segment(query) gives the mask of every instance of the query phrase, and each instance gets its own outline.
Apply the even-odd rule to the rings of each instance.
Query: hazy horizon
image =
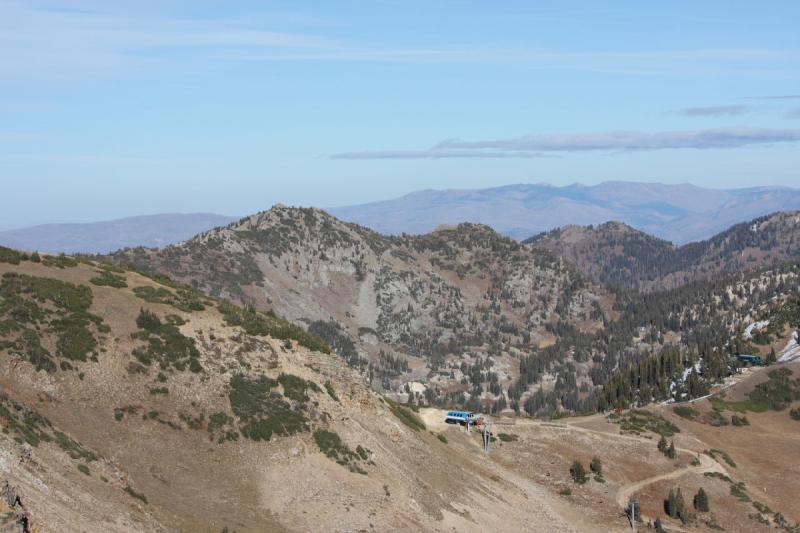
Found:
[[[181,212],[249,213],[276,203],[328,206],[350,205],[394,197],[420,189],[483,188],[516,182],[581,183],[590,185],[611,180],[649,181],[726,188],[766,184],[800,185],[800,36],[794,22],[800,18],[800,4],[782,0],[765,9],[755,4],[703,3],[507,2],[500,6],[474,2],[251,2],[100,2],[96,0],[0,0],[0,69],[0,173],[5,201],[0,226],[25,226],[46,221],[101,220],[146,213]]]

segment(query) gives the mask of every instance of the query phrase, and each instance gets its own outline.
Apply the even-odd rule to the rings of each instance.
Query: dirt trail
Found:
[[[675,479],[688,474],[703,474],[709,472],[727,473],[724,467],[711,457],[685,448],[676,448],[677,452],[696,456],[701,463],[696,466],[689,466],[666,473],[644,479],[621,486],[618,490],[615,498],[618,505],[622,510],[626,507],[631,496],[650,485],[664,480]],[[634,435],[625,435],[592,429],[572,424],[547,422],[527,419],[516,419],[516,424],[523,426],[536,426],[595,434],[614,439],[627,440],[649,444],[653,444],[650,439]],[[440,428],[445,427],[444,418],[445,411],[434,409],[421,409],[420,414],[426,424],[430,428]],[[646,515],[643,519],[646,521],[650,519]]]
[[[724,468],[712,458],[703,454],[697,455],[701,465],[693,466],[689,466],[666,473],[648,478],[622,486],[617,492],[616,501],[620,507],[625,508],[631,496],[647,486],[665,480],[674,479],[690,473],[703,474],[709,472],[716,472],[725,473]],[[678,449],[677,451],[692,454],[696,454],[692,450]]]

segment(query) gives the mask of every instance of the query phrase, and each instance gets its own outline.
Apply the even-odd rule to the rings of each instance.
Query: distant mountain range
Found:
[[[691,185],[672,185],[626,182],[606,182],[592,187],[578,184],[560,187],[543,184],[522,184],[483,189],[424,190],[391,200],[325,209],[331,214],[344,221],[356,223],[386,235],[425,234],[443,225],[455,225],[465,222],[485,224],[502,234],[521,240],[567,225],[595,225],[617,220],[638,230],[679,245],[708,238],[735,225],[770,213],[800,209],[800,189],[784,187],[763,187],[723,190],[701,188]],[[161,247],[183,241],[211,228],[226,225],[239,218],[207,213],[189,214],[161,214],[90,223],[70,224],[52,224],[0,231],[0,245],[17,249],[72,253],[107,253],[126,247]]]
[[[57,253],[108,253],[122,248],[135,246],[160,247],[186,240],[197,234],[217,226],[226,225],[237,218],[207,213],[193,214],[162,214],[131,217],[107,221],[89,223],[49,224],[19,229],[0,231],[0,245],[23,250]]]
[[[543,184],[522,184],[475,190],[423,190],[392,200],[328,209],[330,213],[343,220],[360,224],[385,234],[426,233],[441,225],[468,222],[485,224],[504,234],[520,240],[565,225],[589,225],[620,221],[647,233],[678,244],[709,238],[735,224],[774,212],[800,209],[800,189],[770,186],[727,190],[708,189],[686,184],[672,185],[625,182],[608,182],[588,187],[578,184],[560,187]]]

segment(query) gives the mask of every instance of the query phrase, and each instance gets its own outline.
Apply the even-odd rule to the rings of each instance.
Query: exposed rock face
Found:
[[[187,242],[157,250],[135,249],[113,254],[114,260],[190,283],[210,293],[277,312],[293,321],[335,323],[354,344],[355,351],[379,364],[380,353],[419,357],[425,369],[440,369],[447,359],[460,358],[467,352],[489,353],[504,358],[512,357],[523,346],[548,338],[548,329],[559,321],[569,323],[581,320],[584,327],[601,324],[602,316],[586,320],[605,292],[587,283],[569,263],[546,251],[524,246],[481,225],[463,224],[421,236],[386,237],[359,226],[340,221],[321,210],[278,207],[246,218],[226,227],[206,232]]]

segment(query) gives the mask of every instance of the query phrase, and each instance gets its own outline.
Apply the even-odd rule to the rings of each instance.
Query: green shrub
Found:
[[[741,501],[747,502],[751,501],[750,496],[746,494],[745,486],[743,482],[736,483],[732,483],[730,486],[730,494],[735,497]]]
[[[511,442],[518,441],[519,439],[518,435],[503,433],[498,433],[497,437],[503,442]]]
[[[141,501],[147,505],[148,501],[145,495],[137,492],[129,486],[126,486],[124,490],[127,493],[132,497],[137,499]]]
[[[357,447],[357,452],[354,452],[342,442],[338,434],[333,431],[320,429],[313,432],[313,437],[321,452],[331,459],[341,465],[349,467],[351,471],[365,474],[367,473],[356,464],[360,459],[365,461],[368,456],[367,451],[360,446]]]
[[[195,345],[194,339],[184,336],[179,330],[176,324],[180,323],[180,320],[176,321],[173,315],[168,315],[166,322],[162,322],[155,313],[147,310],[141,309],[136,321],[138,327],[143,328],[132,336],[136,339],[146,340],[148,344],[144,347],[136,347],[132,353],[143,365],[150,365],[154,360],[158,362],[162,370],[166,370],[170,366],[181,371],[187,369],[187,364],[191,372],[202,372],[203,368],[198,359],[200,354]]]
[[[424,422],[411,411],[390,399],[386,398],[386,401],[392,413],[404,424],[415,431],[425,430],[425,426]]]
[[[278,317],[273,312],[261,313],[250,308],[244,309],[222,300],[218,305],[219,310],[228,325],[242,327],[248,334],[258,336],[269,336],[282,340],[295,340],[301,345],[311,350],[330,354],[330,349],[324,341],[308,332],[303,328]]]
[[[77,469],[82,473],[88,476],[90,475],[90,472],[89,467],[82,463],[77,464]]]
[[[445,435],[441,434],[437,434],[437,438],[442,442],[446,444],[448,443],[448,441]]]
[[[689,406],[677,406],[673,408],[673,412],[677,415],[681,417],[689,420],[693,420],[697,418],[700,413],[695,409]]]
[[[55,267],[60,269],[78,267],[78,261],[71,257],[65,256],[67,255],[61,254],[56,256],[48,255],[44,256],[42,260],[42,264],[48,267]]]
[[[294,375],[281,373],[278,378],[278,382],[283,386],[283,395],[288,398],[297,402],[303,403],[309,400],[309,397],[305,394],[308,387],[308,381]]]
[[[644,431],[650,431],[659,435],[668,437],[680,432],[679,428],[667,420],[662,416],[643,409],[633,409],[619,418],[620,431],[638,433]]]
[[[9,263],[14,265],[18,265],[23,258],[23,254],[12,249],[6,247],[0,246],[0,263]]]
[[[570,467],[569,472],[572,479],[575,483],[582,484],[586,483],[588,481],[585,470],[583,466],[580,461],[575,460]]]
[[[290,435],[300,432],[308,431],[308,421],[302,411],[302,404],[294,407],[283,399],[278,393],[272,393],[271,389],[276,386],[278,382],[263,375],[252,378],[240,374],[232,377],[230,383],[229,399],[233,412],[240,420],[241,424],[240,428],[242,435],[253,440],[270,440],[273,435]]]
[[[327,392],[332,399],[338,402],[340,401],[337,395],[331,382],[327,380],[324,384],[324,386]]]
[[[797,420],[800,421],[800,408],[798,408],[790,410],[790,416],[793,420]]]
[[[133,289],[134,294],[147,302],[169,305],[184,312],[201,311],[205,309],[203,301],[202,295],[190,287],[176,286],[174,291],[163,287],[139,286]]]
[[[560,495],[565,496],[571,496],[572,494],[571,489],[569,488],[562,488],[559,492]]]
[[[738,415],[733,415],[731,418],[731,422],[733,426],[741,427],[742,426],[749,426],[750,424],[746,416],[739,417]]]
[[[128,287],[124,277],[112,273],[106,270],[101,270],[98,276],[90,279],[90,282],[98,286],[109,286],[115,288],[123,288]]]
[[[716,460],[717,459],[717,455],[721,456],[724,461],[731,467],[735,468],[738,466],[733,459],[725,451],[717,449],[711,449],[709,450],[705,450],[705,453],[710,456]]]

